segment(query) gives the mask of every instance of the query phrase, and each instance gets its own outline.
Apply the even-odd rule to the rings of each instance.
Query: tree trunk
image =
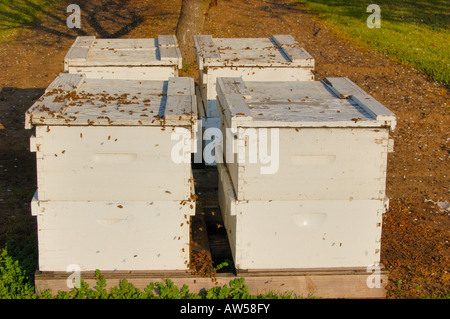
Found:
[[[193,41],[193,36],[201,33],[211,1],[212,0],[183,0],[182,3],[181,11],[176,30],[176,34],[182,54],[184,62],[191,63],[195,62],[195,51]]]

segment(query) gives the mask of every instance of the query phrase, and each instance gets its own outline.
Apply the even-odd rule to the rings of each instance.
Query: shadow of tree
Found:
[[[89,24],[97,33],[101,38],[116,38],[127,34],[143,22],[143,17],[132,9],[126,7],[126,3],[130,0],[109,0],[105,1],[101,1],[100,5],[96,5],[92,2],[88,2],[82,9],[87,15],[86,20]],[[116,31],[108,31],[105,27],[106,23],[111,28]]]
[[[298,12],[298,13],[303,12],[303,10],[297,6],[297,4],[293,2],[288,2],[273,0],[274,1],[263,0],[264,5],[260,6],[258,9],[265,12],[271,13],[272,16],[278,18],[283,17],[281,16],[287,15]]]
[[[430,27],[441,28],[448,28],[450,20],[450,2],[447,0],[429,0],[425,1],[421,0],[380,0],[376,2],[369,0],[362,1],[358,0],[297,0],[298,6],[306,10],[309,8],[305,5],[317,6],[320,13],[320,7],[325,6],[332,9],[327,10],[339,15],[365,20],[369,14],[366,11],[369,4],[375,3],[380,6],[382,19],[386,21],[424,24]]]
[[[38,4],[29,0],[22,0],[16,1],[8,0],[4,0],[1,4],[0,19],[0,30],[6,30],[24,28],[35,29],[59,36],[73,39],[77,36],[88,35],[96,35],[103,38],[115,38],[123,36],[127,34],[138,26],[144,21],[142,13],[133,8],[130,0],[61,1],[48,0]],[[68,17],[71,13],[66,13],[67,4],[76,4],[80,6],[81,10],[81,28],[69,28],[66,22]]]
[[[33,101],[40,97],[44,92],[45,88],[27,88],[3,87],[0,91],[0,118],[5,127],[0,133],[0,239],[0,247],[3,247],[7,240],[11,239],[20,242],[28,242],[36,237],[36,218],[30,214],[30,205],[31,199],[36,189],[36,154],[28,151],[30,138],[33,132],[24,128],[24,113],[32,105]]]

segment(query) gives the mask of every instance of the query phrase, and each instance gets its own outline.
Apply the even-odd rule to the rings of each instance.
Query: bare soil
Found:
[[[428,80],[424,75],[386,55],[361,48],[341,36],[305,8],[290,1],[240,0],[218,0],[210,7],[202,33],[220,37],[268,37],[274,34],[292,34],[316,60],[316,80],[329,76],[347,76],[397,115],[397,130],[391,134],[395,142],[395,152],[388,155],[387,194],[390,199],[390,208],[384,216],[381,261],[389,272],[387,298],[414,298],[426,296],[441,296],[449,291],[449,248],[450,212],[440,206],[449,201],[449,176],[450,132],[448,88]],[[63,71],[63,58],[77,35],[95,35],[99,37],[154,37],[160,34],[174,34],[181,7],[181,0],[166,1],[114,0],[74,1],[70,0],[43,12],[40,21],[24,31],[17,37],[0,44],[0,58],[2,69],[0,76],[0,122],[5,128],[0,130],[0,243],[2,247],[8,238],[23,241],[36,240],[36,220],[30,213],[30,201],[36,187],[35,154],[29,152],[29,138],[33,131],[24,130],[24,113],[39,96],[58,73]],[[66,28],[65,21],[67,17],[66,8],[69,3],[80,3],[83,17],[80,30]],[[197,78],[197,68],[192,64],[181,74]]]

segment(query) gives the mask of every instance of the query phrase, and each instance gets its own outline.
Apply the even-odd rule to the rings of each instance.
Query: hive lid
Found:
[[[221,106],[221,111],[230,126],[234,128],[239,127],[388,127],[394,131],[397,119],[393,113],[360,88],[346,77],[330,77],[320,81],[255,82],[245,81],[241,78],[217,78],[217,97]]]
[[[77,38],[65,56],[64,62],[65,72],[70,67],[103,66],[174,66],[180,68],[182,67],[182,58],[181,53],[178,47],[177,40],[174,35],[160,35],[156,38],[138,39],[98,39],[94,36],[81,36]]]
[[[114,125],[131,126],[135,125],[158,126],[193,126],[193,119],[197,118],[195,89],[193,79],[185,77],[172,77],[165,81],[102,79],[93,79],[87,78],[82,74],[75,74],[61,73],[48,87],[42,97],[33,104],[26,113],[25,122],[25,128],[29,129],[34,125]]]
[[[194,41],[200,71],[206,67],[240,66],[253,67],[314,67],[314,60],[310,54],[300,47],[300,45],[291,35],[274,35],[270,38],[213,38],[209,35],[196,35]]]

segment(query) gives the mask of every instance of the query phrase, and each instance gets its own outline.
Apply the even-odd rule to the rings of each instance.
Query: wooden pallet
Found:
[[[189,287],[190,292],[197,293],[204,289],[208,289],[218,286],[226,285],[235,278],[244,278],[251,294],[258,294],[272,292],[282,293],[287,292],[293,292],[298,296],[306,297],[311,296],[322,298],[385,298],[385,285],[387,281],[387,273],[380,273],[382,284],[380,288],[367,288],[366,281],[369,274],[364,271],[346,270],[337,270],[325,271],[259,272],[252,272],[237,275],[230,273],[223,273],[217,274],[215,279],[200,277],[183,272],[154,272],[137,271],[123,272],[119,271],[115,272],[107,271],[102,273],[109,287],[117,286],[123,278],[132,283],[138,289],[143,290],[150,282],[163,282],[167,279],[172,280],[176,286],[180,287],[185,284]],[[70,273],[64,272],[35,272],[35,283],[38,293],[50,288],[53,292],[69,290],[66,282]],[[81,272],[80,277],[92,287],[96,286],[94,272]]]
[[[244,278],[244,283],[248,286],[250,294],[263,294],[271,291],[277,293],[292,292],[299,296],[307,297],[311,296],[323,298],[385,298],[385,288],[388,281],[388,274],[386,270],[381,270],[378,274],[380,281],[380,288],[369,288],[367,284],[372,274],[365,269],[344,269],[300,269],[261,270],[229,271],[215,274],[215,278],[205,277],[194,275],[189,271],[101,271],[109,288],[115,286],[125,279],[134,284],[136,288],[143,290],[150,282],[163,282],[167,279],[172,280],[176,286],[188,285],[190,292],[197,293],[204,289],[226,285],[235,278]],[[207,255],[217,264],[225,260],[232,260],[231,253],[226,236],[220,211],[217,201],[217,174],[216,167],[204,169],[194,169],[194,177],[196,181],[196,194],[200,193],[197,213],[191,220],[191,239],[195,244],[190,247],[205,250]],[[35,271],[35,286],[38,293],[48,289],[55,293],[59,290],[68,292],[67,280],[71,273],[65,272]],[[80,273],[80,277],[91,287],[95,286],[95,273],[90,271]]]

